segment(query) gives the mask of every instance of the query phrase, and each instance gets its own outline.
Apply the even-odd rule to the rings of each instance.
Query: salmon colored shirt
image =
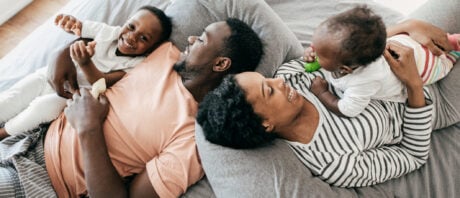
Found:
[[[179,50],[170,43],[165,43],[149,55],[146,60],[138,65],[122,79],[108,90],[106,94],[110,102],[110,109],[103,130],[110,157],[114,166],[120,175],[124,177],[139,173],[146,168],[151,183],[160,197],[177,197],[186,191],[187,187],[199,180],[204,174],[199,159],[195,143],[195,118],[197,110],[197,102],[184,86],[179,75],[172,68],[173,64],[179,59]],[[61,115],[58,119],[53,122],[48,130],[45,141],[45,153],[46,167],[55,190],[59,197],[77,197],[87,193],[84,177],[83,163],[77,134],[66,121],[65,115]]]

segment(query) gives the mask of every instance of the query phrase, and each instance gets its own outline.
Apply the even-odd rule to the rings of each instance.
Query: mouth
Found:
[[[297,92],[292,88],[288,86],[289,88],[288,99],[287,97],[288,101],[288,102],[292,102],[296,97],[297,96]]]
[[[135,49],[135,46],[127,41],[127,40],[121,37],[122,44],[127,48],[130,49]]]

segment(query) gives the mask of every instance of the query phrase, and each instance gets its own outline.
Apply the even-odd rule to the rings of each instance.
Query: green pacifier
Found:
[[[318,60],[317,56],[314,61],[309,63],[310,62],[306,62],[304,65],[305,71],[310,73],[316,71],[321,67],[318,61]]]

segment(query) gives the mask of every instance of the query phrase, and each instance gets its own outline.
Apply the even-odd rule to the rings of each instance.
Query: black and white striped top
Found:
[[[320,115],[320,123],[311,142],[307,144],[295,142],[288,142],[300,160],[316,175],[328,183],[336,186],[347,187],[354,187],[367,186],[383,182],[390,179],[395,178],[417,169],[425,163],[428,157],[430,142],[433,106],[431,102],[430,94],[425,89],[425,94],[428,105],[421,108],[411,108],[402,103],[372,100],[364,112],[353,118],[340,117],[329,111],[309,90],[312,79],[316,76],[323,76],[323,70],[311,74],[303,72],[302,62],[294,60],[281,66],[278,70],[276,76],[283,78],[302,95],[316,106]],[[330,90],[340,96],[334,89],[330,86]]]

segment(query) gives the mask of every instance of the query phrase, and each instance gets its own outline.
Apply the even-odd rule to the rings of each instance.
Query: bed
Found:
[[[200,126],[196,124],[196,140],[206,177],[190,187],[183,197],[459,197],[460,171],[460,125],[458,124],[447,128],[433,132],[432,145],[428,163],[420,169],[402,177],[372,187],[356,188],[340,188],[332,187],[315,177],[297,159],[285,142],[278,140],[271,146],[253,150],[234,150],[211,144],[204,139]],[[145,4],[154,5],[164,10],[173,20],[174,26],[171,41],[181,49],[185,48],[187,36],[199,34],[207,24],[230,17],[240,18],[251,26],[263,40],[265,55],[257,70],[266,76],[271,76],[279,65],[288,60],[301,56],[303,47],[308,45],[315,27],[327,17],[360,3],[366,3],[378,13],[382,15],[386,24],[390,25],[404,19],[404,15],[373,1],[359,0],[346,0],[342,1],[328,0],[316,1],[308,0],[153,0],[124,1],[120,0],[72,0],[59,12],[72,14],[81,19],[101,21],[114,25],[119,25],[138,8]],[[67,45],[76,38],[55,27],[50,19],[28,36],[6,56],[0,60],[0,91],[4,90],[26,75],[46,65],[56,50]],[[459,0],[431,0],[408,16],[430,21],[449,32],[460,32],[460,24],[454,20],[460,18],[460,14],[457,10],[460,6]]]

